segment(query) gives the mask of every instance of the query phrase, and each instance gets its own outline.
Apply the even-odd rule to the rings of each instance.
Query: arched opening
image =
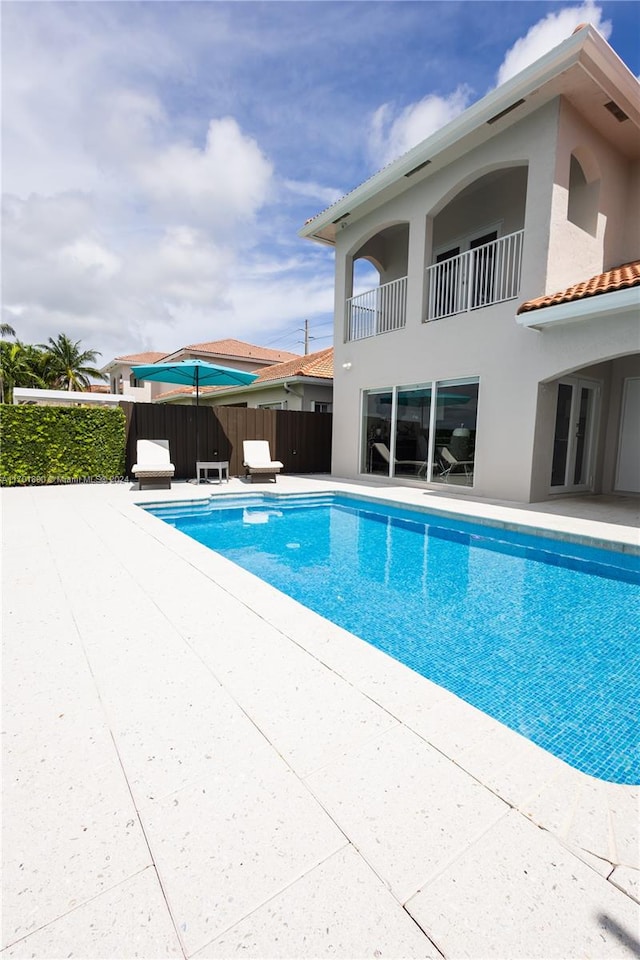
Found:
[[[406,323],[406,288],[408,267],[409,223],[399,223],[384,228],[362,243],[352,254],[352,296],[347,300],[345,341],[358,340],[403,328]]]
[[[597,168],[587,162],[584,151],[571,153],[570,164],[567,219],[592,236],[596,236],[597,230],[600,184],[600,180],[597,174]]]
[[[358,296],[370,290],[374,289],[380,285],[381,270],[378,265],[367,257],[359,257],[353,261],[353,276],[352,287],[354,296]]]
[[[431,263],[427,270],[428,287],[427,320],[433,320],[514,298],[519,293],[528,169],[523,165],[492,170],[465,186],[433,216]]]

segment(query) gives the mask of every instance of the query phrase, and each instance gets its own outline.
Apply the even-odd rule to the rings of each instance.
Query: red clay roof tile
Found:
[[[263,368],[258,371],[258,378],[255,383],[295,376],[304,376],[331,379],[333,375],[333,348],[326,349],[282,363]]]
[[[579,300],[635,286],[640,284],[640,259],[620,266],[590,278],[586,281],[574,285],[560,292],[529,300],[521,304],[517,312],[519,314],[555,305]]]
[[[289,351],[277,350],[251,344],[231,338],[221,340],[187,345],[180,349],[215,354],[220,356],[237,357],[249,359],[254,359],[258,361],[269,360],[275,363],[298,357],[298,355]]]
[[[115,358],[116,360],[123,361],[127,363],[139,363],[137,364],[153,363],[158,362],[168,354],[162,352],[148,351],[135,354],[127,355],[122,355]]]

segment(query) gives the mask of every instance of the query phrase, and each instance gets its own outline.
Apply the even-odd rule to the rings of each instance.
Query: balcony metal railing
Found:
[[[407,277],[381,285],[360,295],[349,298],[346,303],[345,340],[350,341],[363,339],[403,328],[406,324],[406,291]]]
[[[428,299],[426,320],[433,320],[515,298],[519,293],[524,231],[522,230],[470,250],[451,258],[432,265],[427,268]]]

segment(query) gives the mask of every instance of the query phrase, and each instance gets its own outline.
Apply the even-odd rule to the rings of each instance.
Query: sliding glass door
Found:
[[[462,381],[443,381],[401,386],[363,392],[361,467],[363,473],[402,478],[413,478],[442,483],[473,485],[474,474],[477,409],[479,382],[475,379]]]

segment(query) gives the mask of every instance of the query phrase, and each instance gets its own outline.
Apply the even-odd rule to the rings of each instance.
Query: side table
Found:
[[[198,485],[204,479],[205,481],[209,479],[208,475],[209,471],[214,470],[218,472],[218,482],[221,483],[223,478],[223,471],[225,475],[226,482],[229,482],[229,461],[197,461],[196,465],[197,479]]]

